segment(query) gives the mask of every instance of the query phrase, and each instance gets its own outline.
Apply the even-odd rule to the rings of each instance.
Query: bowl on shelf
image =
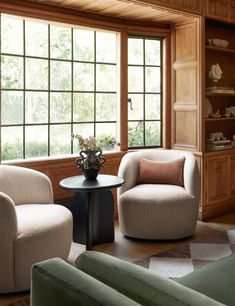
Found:
[[[208,39],[208,44],[211,46],[219,47],[223,48],[227,48],[229,43],[229,41],[220,39]]]

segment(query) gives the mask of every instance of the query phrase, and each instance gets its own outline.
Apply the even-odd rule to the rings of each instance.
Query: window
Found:
[[[97,138],[113,137],[117,139],[122,130],[123,147],[135,148],[154,147],[162,147],[162,39],[158,37],[129,36],[127,41],[120,40],[122,44],[128,44],[128,61],[128,115],[127,127],[120,127],[119,114],[125,118],[120,107],[118,85],[123,75],[118,75],[119,62],[117,59],[118,49],[123,47],[117,43],[119,32],[107,31],[30,19],[1,13],[1,127],[1,160],[10,160],[78,153],[77,142],[70,139],[70,133],[80,134],[84,137],[93,136]]]
[[[1,19],[1,129],[1,152],[2,160],[7,160],[63,154],[77,152],[77,143],[70,140],[71,131],[86,137],[93,135],[97,138],[107,136],[117,136],[117,103],[116,48],[117,34],[113,32],[94,31],[89,29],[73,27],[30,20],[2,14]]]
[[[161,146],[162,142],[162,138],[161,134],[162,128],[161,111],[162,99],[161,78],[162,72],[161,53],[161,40],[155,38],[133,37],[128,37],[128,100],[129,104],[128,111],[128,147],[135,147]]]

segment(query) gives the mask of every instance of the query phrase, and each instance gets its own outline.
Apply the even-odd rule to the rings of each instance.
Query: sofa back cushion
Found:
[[[172,280],[159,275],[139,266],[132,264],[102,253],[93,251],[88,251],[83,253],[76,259],[75,264],[77,268],[99,280],[112,288],[125,295],[136,302],[142,305],[155,306],[200,306],[204,305],[209,306],[218,306],[222,304],[206,296],[179,284]]]

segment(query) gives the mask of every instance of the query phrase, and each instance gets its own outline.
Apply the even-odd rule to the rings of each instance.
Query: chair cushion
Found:
[[[154,161],[143,158],[140,158],[139,165],[139,171],[138,184],[169,184],[181,186],[184,186],[183,179],[183,172],[185,157],[180,158],[175,160],[167,161]]]
[[[174,185],[160,184],[141,184],[135,186],[127,191],[122,195],[120,197],[123,201],[127,202],[131,202],[135,205],[139,204],[142,206],[147,206],[152,204],[156,205],[157,204],[161,206],[168,204],[174,207],[178,201],[182,206],[184,201],[188,202],[188,200],[192,200],[194,198],[189,194],[188,194],[184,188],[179,186]]]
[[[198,209],[198,206],[194,204],[195,198],[192,196],[182,187],[174,185],[158,184],[140,184],[130,189],[119,197],[119,222],[123,233],[127,236],[145,239],[178,239],[192,235],[195,228]]]

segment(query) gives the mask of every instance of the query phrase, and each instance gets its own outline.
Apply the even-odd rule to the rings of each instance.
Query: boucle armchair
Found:
[[[6,165],[0,165],[0,276],[0,293],[12,292],[28,290],[30,287],[30,280],[31,266],[37,262],[54,257],[60,257],[66,260],[70,250],[72,239],[72,216],[70,211],[66,208],[60,205],[53,204],[53,195],[51,183],[47,176],[37,171],[21,167]]]
[[[119,221],[121,232],[126,236],[135,238],[163,240],[172,239],[178,239],[190,236],[194,233],[196,225],[199,206],[200,190],[200,178],[196,160],[192,153],[183,151],[176,150],[154,149],[127,153],[123,158],[120,165],[118,175],[123,178],[125,182],[118,190],[118,199]],[[143,158],[154,161],[172,161],[182,157],[185,158],[183,170],[183,186],[172,185],[168,184],[138,184],[139,167],[140,159]]]

